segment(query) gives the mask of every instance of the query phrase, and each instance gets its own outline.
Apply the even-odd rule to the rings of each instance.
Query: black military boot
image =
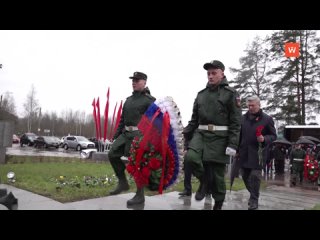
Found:
[[[258,201],[257,200],[253,200],[252,202],[251,200],[250,207],[249,205],[248,210],[254,210],[258,209]]]
[[[145,201],[144,193],[144,189],[143,187],[141,188],[137,188],[137,191],[134,197],[131,199],[127,201],[127,205],[130,206],[139,204],[143,204]]]
[[[207,192],[207,188],[206,184],[207,185],[204,176],[201,180],[200,178],[200,184],[198,189],[195,195],[195,199],[198,201],[199,201],[203,200]]]
[[[216,201],[213,207],[213,210],[222,210],[223,202],[224,201]]]
[[[129,190],[129,185],[125,176],[125,174],[124,174],[122,175],[120,176],[122,177],[119,177],[118,185],[117,186],[114,190],[110,191],[110,195],[116,195],[122,192],[122,191],[126,191]]]

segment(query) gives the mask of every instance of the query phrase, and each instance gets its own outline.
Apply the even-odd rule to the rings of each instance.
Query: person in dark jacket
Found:
[[[250,211],[258,208],[258,203],[261,179],[261,171],[265,164],[265,157],[263,157],[263,149],[267,149],[270,144],[277,138],[276,131],[272,117],[263,112],[260,108],[260,100],[258,96],[247,97],[246,103],[249,110],[242,116],[240,137],[239,156],[243,181],[244,181],[246,187],[250,194],[250,197],[248,203]]]
[[[277,143],[274,148],[272,153],[274,158],[275,170],[275,174],[280,175],[284,174],[285,160],[286,155],[286,151],[285,147],[281,144]]]
[[[108,154],[109,160],[112,166],[119,181],[117,186],[114,190],[110,192],[111,195],[115,195],[120,193],[129,189],[129,186],[125,174],[125,165],[121,159],[122,156],[128,157],[131,144],[135,136],[140,136],[141,134],[137,126],[141,118],[150,105],[155,101],[154,97],[150,95],[150,90],[146,87],[147,75],[141,72],[135,72],[132,77],[128,78],[132,79],[133,94],[127,98],[124,104],[122,113],[119,125],[114,136],[114,141]],[[137,192],[133,199],[130,199],[127,203],[127,205],[132,205],[144,203],[145,199],[143,189],[137,189]]]

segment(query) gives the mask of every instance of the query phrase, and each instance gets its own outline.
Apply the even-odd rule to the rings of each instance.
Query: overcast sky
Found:
[[[0,71],[0,95],[7,91],[12,92],[19,116],[23,116],[24,112],[23,105],[33,83],[35,87],[36,96],[42,109],[42,113],[56,111],[59,115],[63,110],[70,109],[84,111],[92,114],[92,99],[100,96],[101,112],[104,111],[107,90],[110,86],[110,106],[109,115],[113,110],[115,103],[125,99],[132,93],[132,89],[130,76],[136,71],[141,71],[148,75],[147,85],[150,89],[152,95],[158,98],[165,96],[172,96],[180,109],[184,126],[191,119],[192,106],[197,93],[205,87],[207,82],[206,72],[203,68],[204,63],[216,59],[222,61],[226,67],[225,75],[230,79],[229,67],[239,67],[239,58],[243,56],[246,46],[258,35],[263,37],[273,31],[236,30],[184,31],[165,30],[141,31],[134,30],[126,31],[122,30],[86,31],[48,31],[0,31],[0,63],[2,67]]]

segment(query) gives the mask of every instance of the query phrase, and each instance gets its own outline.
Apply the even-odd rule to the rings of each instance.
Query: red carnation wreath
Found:
[[[318,180],[319,174],[319,168],[318,161],[312,156],[307,155],[304,162],[304,178],[312,182],[314,182]]]

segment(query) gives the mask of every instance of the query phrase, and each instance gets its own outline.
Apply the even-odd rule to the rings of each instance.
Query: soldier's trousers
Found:
[[[134,137],[139,135],[139,131],[134,131],[136,132],[126,132],[122,134],[114,141],[108,154],[108,157],[117,177],[120,178],[124,177],[125,170],[126,166],[120,158],[122,157],[120,156],[124,156],[128,157],[131,144]]]
[[[224,178],[226,164],[213,162],[202,162],[202,152],[200,151],[198,152],[192,149],[188,149],[185,158],[185,163],[190,165],[191,170],[192,174],[198,178],[199,180],[202,179],[205,181],[208,188],[206,191],[207,193],[211,193],[214,200],[217,201],[224,201],[226,192],[226,186]]]
[[[298,182],[297,181],[298,176],[299,178],[300,183],[302,183],[303,179],[304,163],[303,161],[293,161],[292,164],[292,176],[291,181],[294,183]]]
[[[252,169],[246,168],[242,168],[241,170],[242,174],[242,178],[244,182],[246,187],[250,194],[250,197],[249,201],[253,201],[258,202],[259,197],[260,193],[261,174],[261,170]]]
[[[192,192],[192,186],[191,182],[192,178],[192,167],[189,162],[184,162],[184,190],[189,191],[187,192]]]

